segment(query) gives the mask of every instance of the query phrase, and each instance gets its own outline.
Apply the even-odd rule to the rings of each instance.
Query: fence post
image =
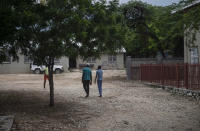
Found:
[[[179,88],[179,64],[176,64],[176,83],[177,81],[176,85],[177,83],[177,88]]]
[[[189,78],[188,73],[188,63],[185,63],[184,66],[184,80],[185,88],[188,89],[188,76]]]
[[[127,56],[126,61],[126,70],[127,76],[127,80],[130,80],[131,79],[131,75],[133,75],[131,71],[131,69],[132,63],[130,62],[132,62],[131,57],[132,56]]]
[[[197,73],[198,83],[197,88],[200,89],[200,64],[197,64],[198,75]]]
[[[153,77],[151,77],[151,72],[152,74],[153,70],[152,64],[149,64],[148,73],[148,78],[152,84],[153,82]]]
[[[164,86],[164,66],[165,65],[161,64],[161,85]]]
[[[142,81],[142,65],[141,63],[139,67],[140,69],[140,81]]]

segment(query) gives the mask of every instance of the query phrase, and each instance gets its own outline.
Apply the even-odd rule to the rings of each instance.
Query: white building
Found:
[[[14,61],[13,63],[12,58],[13,57],[7,57],[7,60],[1,64],[0,65],[0,74],[11,73],[9,74],[25,73],[32,73],[30,69],[30,67],[31,61],[27,58],[29,57],[25,57],[24,55],[18,55],[19,57],[19,61]],[[63,65],[64,71],[68,71],[69,63],[69,59],[66,57],[62,57],[61,59],[56,61],[55,63],[59,65]]]
[[[184,63],[186,63],[195,64],[200,63],[200,30],[194,30],[186,29],[184,32]],[[183,8],[176,11],[171,12],[173,13],[173,14],[178,12],[185,13],[189,11],[194,8],[200,8],[200,0],[197,0],[195,1],[191,4],[187,6],[183,7]]]
[[[75,58],[76,59],[65,57],[60,58],[62,59],[56,60],[55,59],[55,64],[59,65],[63,65],[64,71],[64,72],[68,72],[68,69],[71,68],[82,68],[83,65],[87,63],[91,63],[89,64],[93,65],[93,69],[95,69],[99,66],[97,65],[101,65],[103,69],[124,69],[124,53],[126,52],[120,52],[115,55],[102,54],[101,57],[96,59],[91,57],[84,61],[83,60],[81,57]],[[12,57],[7,57],[7,60],[0,64],[0,74],[11,73],[9,74],[26,73],[32,73],[30,69],[30,65],[31,61],[27,57],[23,55],[19,55],[19,61],[12,61]]]

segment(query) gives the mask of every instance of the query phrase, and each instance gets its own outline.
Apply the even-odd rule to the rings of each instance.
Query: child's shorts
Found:
[[[49,80],[49,76],[45,74],[44,75],[44,80]]]

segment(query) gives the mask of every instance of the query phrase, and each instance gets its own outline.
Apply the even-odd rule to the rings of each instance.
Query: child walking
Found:
[[[103,72],[100,65],[99,67],[98,65],[98,70],[96,71],[95,84],[97,79],[97,83],[99,92],[99,97],[102,97],[102,84],[103,76]]]
[[[50,80],[49,79],[48,67],[47,64],[44,70],[44,87],[45,89],[46,81],[46,80]]]

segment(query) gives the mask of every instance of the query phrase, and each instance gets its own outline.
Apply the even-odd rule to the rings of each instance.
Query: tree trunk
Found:
[[[49,69],[49,79],[50,93],[50,103],[49,105],[50,107],[54,106],[54,89],[53,74],[53,70],[54,62],[54,58],[50,57],[49,60],[48,71]]]
[[[156,33],[152,31],[148,26],[149,25],[143,24],[147,29],[146,35],[147,34],[149,34],[151,38],[155,40],[156,41],[158,50],[161,52],[163,58],[165,58],[166,57],[163,49],[161,45],[160,39],[154,34]]]

